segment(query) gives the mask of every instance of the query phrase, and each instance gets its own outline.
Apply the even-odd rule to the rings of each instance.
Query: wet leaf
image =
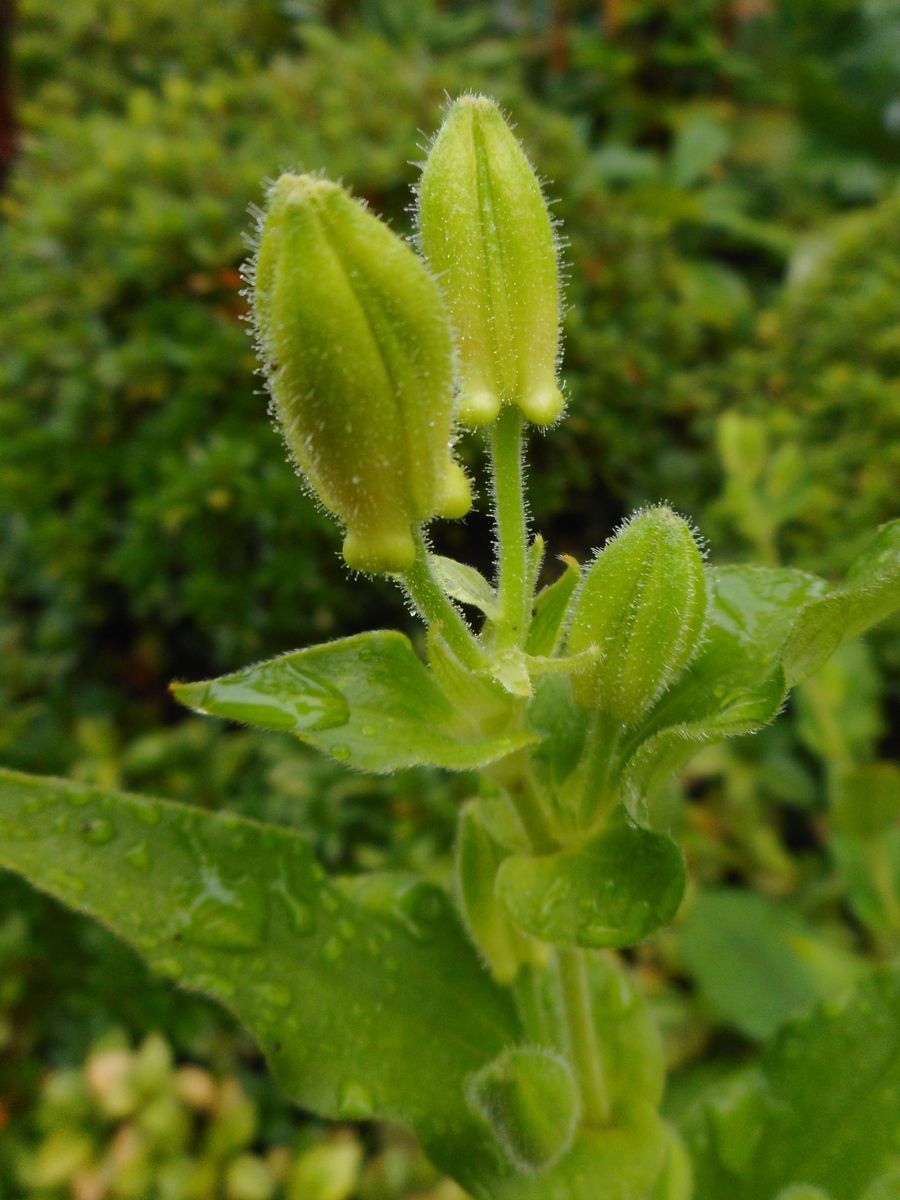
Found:
[[[494,984],[471,947],[446,895],[433,885],[406,880],[370,883],[369,895],[361,897],[328,882],[303,838],[293,832],[163,801],[140,798],[61,781],[0,773],[0,863],[65,903],[97,919],[135,947],[156,970],[185,987],[209,994],[232,1012],[254,1033],[287,1095],[322,1116],[356,1119],[376,1114],[412,1124],[436,1158],[446,1166],[466,1164],[466,1171],[489,1173],[489,1156],[464,1099],[464,1079],[519,1037],[517,1020],[506,994]]]
[[[685,878],[682,856],[671,839],[622,821],[586,839],[574,848],[547,855],[512,855],[501,864],[497,878],[497,893],[515,923],[533,936],[556,945],[594,947],[623,947],[636,944],[674,916],[682,897]]]
[[[429,765],[465,771],[503,757],[534,740],[532,735],[521,733],[483,736],[473,731],[468,715],[454,708],[404,635],[389,630],[358,635],[287,654],[214,680],[173,685],[172,692],[180,702],[198,711],[268,729],[294,733],[299,739],[355,769],[378,773],[418,765]]]

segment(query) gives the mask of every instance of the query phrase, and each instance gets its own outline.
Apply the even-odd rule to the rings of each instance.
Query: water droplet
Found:
[[[294,732],[319,731],[346,724],[349,718],[349,710],[345,698],[332,684],[296,661],[298,655],[288,655],[221,680],[214,681],[207,686],[196,707],[201,710],[253,724]]]
[[[256,948],[262,939],[267,917],[267,907],[261,883],[251,875],[237,881],[225,882],[212,866],[204,865],[200,871],[200,887],[192,889],[175,923],[185,938],[198,945],[216,948],[247,950]]]
[[[339,743],[332,746],[330,752],[333,758],[341,762],[345,762],[349,760],[351,756],[351,751],[349,746],[345,743]]]
[[[99,817],[84,821],[79,827],[79,832],[83,840],[92,845],[106,845],[116,837],[116,829],[110,819]]]
[[[139,842],[123,854],[123,859],[130,865],[141,872],[145,873],[149,870],[151,865],[149,851],[145,842]]]
[[[282,903],[287,912],[294,931],[301,936],[308,936],[314,932],[316,925],[315,915],[311,904],[299,896],[289,880],[287,866],[282,861],[279,874],[271,889],[273,893]]]
[[[340,1090],[338,1106],[338,1113],[341,1118],[348,1120],[363,1120],[370,1119],[374,1114],[375,1109],[372,1095],[369,1089],[361,1083],[352,1081],[343,1085]]]

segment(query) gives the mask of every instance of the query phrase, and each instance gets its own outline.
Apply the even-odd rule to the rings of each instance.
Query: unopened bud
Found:
[[[633,725],[661,693],[687,666],[701,641],[707,605],[704,565],[695,537],[687,523],[665,506],[643,511],[625,525],[596,558],[585,577],[568,638],[569,651],[574,655],[596,645],[599,656],[584,670],[573,676],[573,693],[581,707],[605,711],[624,727]]]
[[[436,515],[458,517],[467,512],[471,502],[467,480],[450,454],[453,408],[452,344],[446,312],[438,287],[412,248],[338,185],[318,177],[283,175],[271,190],[254,270],[254,315],[275,412],[292,455],[324,505],[345,524],[344,558],[351,567],[375,573],[407,570],[415,557],[415,526]]]
[[[457,337],[462,383],[459,417],[464,424],[479,425],[493,422],[503,402],[516,404],[530,421],[548,425],[559,417],[565,404],[557,383],[560,313],[557,250],[548,209],[538,180],[524,152],[496,105],[484,96],[465,95],[451,106],[426,159],[420,185],[418,217],[422,250],[442,288]]]

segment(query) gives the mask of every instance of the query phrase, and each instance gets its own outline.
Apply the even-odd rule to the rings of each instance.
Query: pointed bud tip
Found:
[[[303,206],[332,194],[343,191],[340,185],[321,176],[309,174],[298,175],[286,171],[276,180],[269,192],[269,208],[295,206]]]

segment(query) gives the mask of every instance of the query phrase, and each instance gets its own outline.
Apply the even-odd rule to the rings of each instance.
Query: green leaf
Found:
[[[885,761],[865,765],[838,777],[832,789],[831,806],[832,852],[851,907],[860,921],[877,934],[900,935],[900,768],[895,762]]]
[[[710,569],[711,599],[704,647],[680,679],[658,700],[627,752],[631,759],[625,773],[633,804],[656,788],[696,753],[698,743],[716,742],[735,735],[754,731],[775,718],[784,701],[786,689],[780,663],[784,645],[801,606],[824,592],[826,585],[815,577],[793,569],[747,566]]]
[[[214,680],[173,685],[172,692],[180,702],[201,712],[273,730],[287,731],[339,761],[360,770],[381,773],[417,765],[431,765],[453,770],[471,769],[499,759],[534,740],[532,735],[521,733],[484,736],[473,730],[468,716],[454,707],[416,654],[407,638],[397,632],[381,631],[346,638],[285,655]]]
[[[535,598],[534,613],[526,644],[526,653],[535,656],[550,656],[555,652],[561,640],[565,616],[571,599],[581,578],[580,566],[574,558],[562,556],[561,561],[566,565],[563,573],[551,584],[541,590]]]
[[[803,917],[786,903],[759,894],[733,889],[719,889],[699,893],[685,916],[680,936],[683,959],[698,987],[701,1001],[713,1017],[752,1038],[764,1041],[792,1017],[811,1007],[815,1002],[853,983],[856,973],[855,962],[817,937]]]
[[[499,612],[497,596],[487,579],[475,568],[451,558],[432,554],[429,559],[444,592],[450,597],[462,603],[476,607],[490,619],[495,620]]]
[[[406,881],[379,882],[361,899],[328,882],[304,840],[295,833],[168,802],[128,796],[66,782],[0,771],[0,863],[64,902],[100,920],[137,949],[161,973],[222,1003],[253,1031],[287,1095],[323,1116],[355,1118],[376,1114],[412,1124],[435,1159],[470,1183],[491,1172],[491,1156],[464,1100],[464,1080],[520,1036],[510,1000],[479,963],[443,891],[430,885]]]
[[[727,151],[730,144],[730,135],[724,124],[711,115],[701,114],[693,117],[679,131],[672,149],[671,167],[673,180],[679,187],[688,188],[696,184],[715,167]]]
[[[548,855],[514,855],[502,862],[497,875],[497,893],[513,920],[527,932],[540,939],[557,945],[595,947],[623,947],[636,944],[673,917],[681,900],[685,881],[683,860],[677,847],[669,838],[621,821],[591,836],[576,847]]]
[[[868,548],[853,565],[844,585],[805,607],[799,617],[785,649],[784,660],[785,677],[790,687],[806,678],[821,666],[840,646],[889,616],[900,606],[900,518],[882,527]]]
[[[820,1187],[834,1200],[854,1200],[895,1161],[897,1130],[900,1123],[900,971],[888,970],[875,974],[841,1002],[831,1002],[790,1025],[764,1053],[757,1068],[713,1088],[687,1118],[685,1131],[695,1166],[697,1196],[707,1200],[768,1200],[793,1183]]]

